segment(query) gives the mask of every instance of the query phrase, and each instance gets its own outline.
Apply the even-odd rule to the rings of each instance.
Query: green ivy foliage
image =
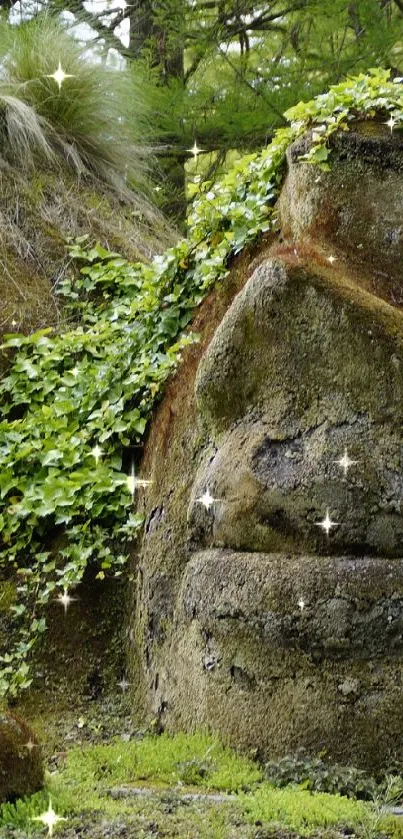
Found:
[[[130,541],[137,537],[143,520],[136,514],[127,475],[122,473],[122,448],[141,443],[152,410],[169,376],[173,373],[186,346],[198,338],[187,330],[196,309],[212,287],[226,276],[231,258],[267,231],[277,229],[276,201],[284,175],[286,150],[293,141],[310,130],[312,144],[304,159],[325,169],[329,167],[330,137],[337,130],[348,130],[354,119],[393,118],[391,128],[403,125],[403,83],[390,80],[388,71],[375,70],[332,87],[328,93],[285,112],[291,125],[278,130],[272,143],[260,153],[245,156],[216,184],[206,183],[195,198],[189,221],[189,236],[149,264],[132,264],[98,246],[90,248],[83,239],[70,247],[70,255],[81,264],[80,275],[64,283],[60,290],[66,301],[74,326],[54,333],[47,328],[27,337],[16,333],[6,336],[2,351],[15,354],[8,374],[0,383],[1,416],[0,427],[0,569],[12,570],[18,579],[17,600],[11,606],[15,621],[15,643],[0,660],[0,692],[14,695],[30,684],[29,661],[31,651],[46,628],[46,606],[52,598],[76,587],[90,562],[96,564],[99,576],[122,573]],[[94,457],[98,446],[103,455]]]
[[[271,761],[265,765],[265,776],[274,786],[283,787],[296,784],[310,791],[338,794],[351,798],[373,801],[376,795],[385,793],[387,784],[384,778],[379,783],[366,772],[355,767],[330,763],[322,756],[313,757],[307,754],[304,749],[299,749],[295,754],[286,756],[278,761]]]

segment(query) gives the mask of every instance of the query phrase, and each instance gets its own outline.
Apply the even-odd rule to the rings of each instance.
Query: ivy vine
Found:
[[[403,80],[390,80],[389,71],[375,70],[332,87],[329,92],[286,112],[290,125],[277,131],[272,143],[261,152],[243,157],[217,184],[205,183],[196,196],[189,219],[189,236],[148,265],[129,263],[118,254],[88,245],[85,237],[69,247],[71,256],[80,264],[80,273],[60,286],[73,327],[56,332],[45,328],[31,335],[7,334],[2,350],[13,358],[7,374],[0,383],[0,573],[17,579],[17,598],[11,605],[14,642],[0,658],[0,694],[14,695],[31,684],[30,654],[46,627],[46,607],[50,600],[72,590],[81,580],[89,563],[96,564],[98,577],[122,573],[132,540],[138,536],[143,521],[133,507],[133,487],[122,469],[122,449],[141,443],[152,410],[166,382],[179,363],[184,348],[198,338],[187,329],[198,306],[216,282],[225,278],[231,257],[269,230],[277,229],[276,201],[283,178],[286,150],[293,141],[310,130],[311,146],[304,160],[329,169],[329,139],[335,131],[347,130],[353,120],[384,116],[391,129],[403,126]]]

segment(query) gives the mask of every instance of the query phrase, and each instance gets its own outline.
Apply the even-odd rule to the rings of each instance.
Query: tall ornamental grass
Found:
[[[23,170],[30,170],[39,162],[53,166],[65,163],[79,175],[85,171],[122,193],[130,195],[130,189],[145,191],[147,182],[146,160],[150,152],[142,146],[141,139],[145,135],[146,107],[140,84],[136,81],[130,68],[115,70],[108,66],[104,60],[94,61],[88,55],[88,48],[75,40],[58,18],[45,14],[16,26],[0,21],[0,156]],[[57,70],[59,63],[68,76],[59,87],[52,75]]]

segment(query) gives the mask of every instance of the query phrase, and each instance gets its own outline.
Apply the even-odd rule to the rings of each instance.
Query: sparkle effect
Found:
[[[333,527],[339,526],[339,523],[335,522],[332,521],[329,515],[329,511],[327,508],[326,513],[326,515],[323,521],[319,522],[316,522],[316,525],[321,527],[326,533],[327,537],[328,536],[331,529]]]
[[[74,76],[71,74],[66,74],[62,68],[60,59],[57,70],[52,74],[47,75],[48,78],[53,78],[56,82],[60,91],[62,85],[66,78],[71,78]]]
[[[203,150],[198,147],[197,145],[197,141],[195,140],[193,147],[191,149],[187,149],[187,151],[193,155],[196,158]]]
[[[298,606],[301,612],[302,612],[305,607],[305,602],[301,597],[300,600],[298,602]]]
[[[121,681],[117,683],[118,685],[124,694],[127,691],[130,685],[130,682],[127,681],[125,677],[123,677]]]
[[[48,837],[53,837],[53,829],[56,824],[60,821],[67,821],[67,819],[56,814],[52,807],[51,800],[49,798],[49,803],[48,810],[40,815],[36,817],[32,817],[32,820],[41,821],[48,829]]]
[[[31,738],[30,738],[27,743],[24,744],[25,748],[28,750],[29,754],[31,754],[33,750],[37,745],[37,744],[33,742]]]
[[[348,469],[353,465],[355,465],[359,462],[356,460],[351,460],[348,455],[347,449],[345,447],[343,457],[338,460],[332,462],[338,465],[343,469],[345,478],[347,475]]]
[[[69,605],[76,600],[76,598],[72,598],[68,593],[67,589],[64,589],[64,590],[63,594],[59,594],[57,598],[57,602],[59,602],[64,608],[64,614],[66,615]]]
[[[207,511],[209,511],[211,507],[212,507],[216,499],[215,498],[211,496],[209,489],[207,487],[207,489],[202,496],[196,499],[196,502],[199,503],[203,504],[203,505]]]
[[[127,485],[130,491],[132,497],[132,501],[134,501],[135,492],[137,487],[145,487],[153,483],[151,480],[145,480],[137,478],[135,474],[135,467],[134,462],[132,462],[130,474],[127,477]]]
[[[393,129],[396,124],[397,124],[397,119],[396,121],[392,114],[389,119],[389,120],[384,123],[386,125],[390,128],[391,134],[393,131]]]
[[[337,258],[333,255],[329,255],[331,256],[327,257],[327,261],[332,265],[336,260]]]
[[[91,453],[93,456],[95,460],[96,465],[98,464],[99,460],[102,456],[103,452],[99,445],[97,445],[92,449]]]

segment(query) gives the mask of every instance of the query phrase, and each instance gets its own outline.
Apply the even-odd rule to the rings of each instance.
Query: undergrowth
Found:
[[[246,835],[246,826],[257,824],[295,831],[304,837],[333,827],[352,832],[361,837],[377,836],[387,826],[392,839],[401,839],[403,832],[398,819],[390,817],[386,820],[379,807],[335,794],[311,793],[296,786],[278,789],[263,779],[262,770],[258,765],[224,747],[216,740],[202,734],[188,735],[180,734],[175,736],[147,737],[141,740],[125,743],[118,741],[108,745],[75,748],[68,752],[63,767],[49,778],[45,790],[26,799],[0,806],[0,827],[20,828],[26,836],[33,835],[38,829],[33,819],[48,809],[49,798],[56,813],[67,818],[66,828],[80,817],[80,825],[86,819],[98,820],[101,815],[109,820],[138,812],[142,814],[156,812],[159,800],[171,801],[170,812],[181,803],[174,804],[176,796],[180,797],[190,792],[230,794],[220,805],[221,817],[201,835],[226,837],[225,826],[226,806],[236,810],[238,825],[244,826],[242,835]],[[144,790],[144,796],[114,798],[110,791],[127,788],[131,785]],[[186,835],[179,832],[167,835]],[[187,774],[191,764],[192,775]]]
[[[310,129],[312,143],[305,159],[324,168],[329,166],[331,134],[339,130],[348,130],[356,120],[393,117],[393,127],[403,124],[403,85],[390,81],[388,71],[378,70],[338,84],[327,93],[286,112],[291,126],[278,130],[272,143],[262,153],[245,156],[220,182],[206,185],[195,199],[189,222],[189,236],[149,264],[130,264],[119,256],[81,242],[71,247],[71,256],[81,264],[81,274],[58,289],[69,305],[72,326],[58,333],[46,329],[29,336],[8,335],[2,349],[13,359],[8,374],[0,384],[1,413],[0,432],[0,565],[17,580],[17,601],[11,605],[15,627],[15,642],[0,658],[0,693],[16,694],[30,684],[29,659],[35,644],[46,628],[46,606],[50,599],[78,585],[89,562],[96,563],[100,574],[121,573],[131,540],[137,537],[143,521],[133,510],[136,483],[134,475],[122,474],[122,450],[141,444],[149,420],[166,381],[179,363],[183,349],[197,338],[186,330],[197,308],[215,284],[226,276],[231,259],[246,246],[257,241],[265,231],[277,229],[276,201],[283,178],[286,149],[296,139]]]

